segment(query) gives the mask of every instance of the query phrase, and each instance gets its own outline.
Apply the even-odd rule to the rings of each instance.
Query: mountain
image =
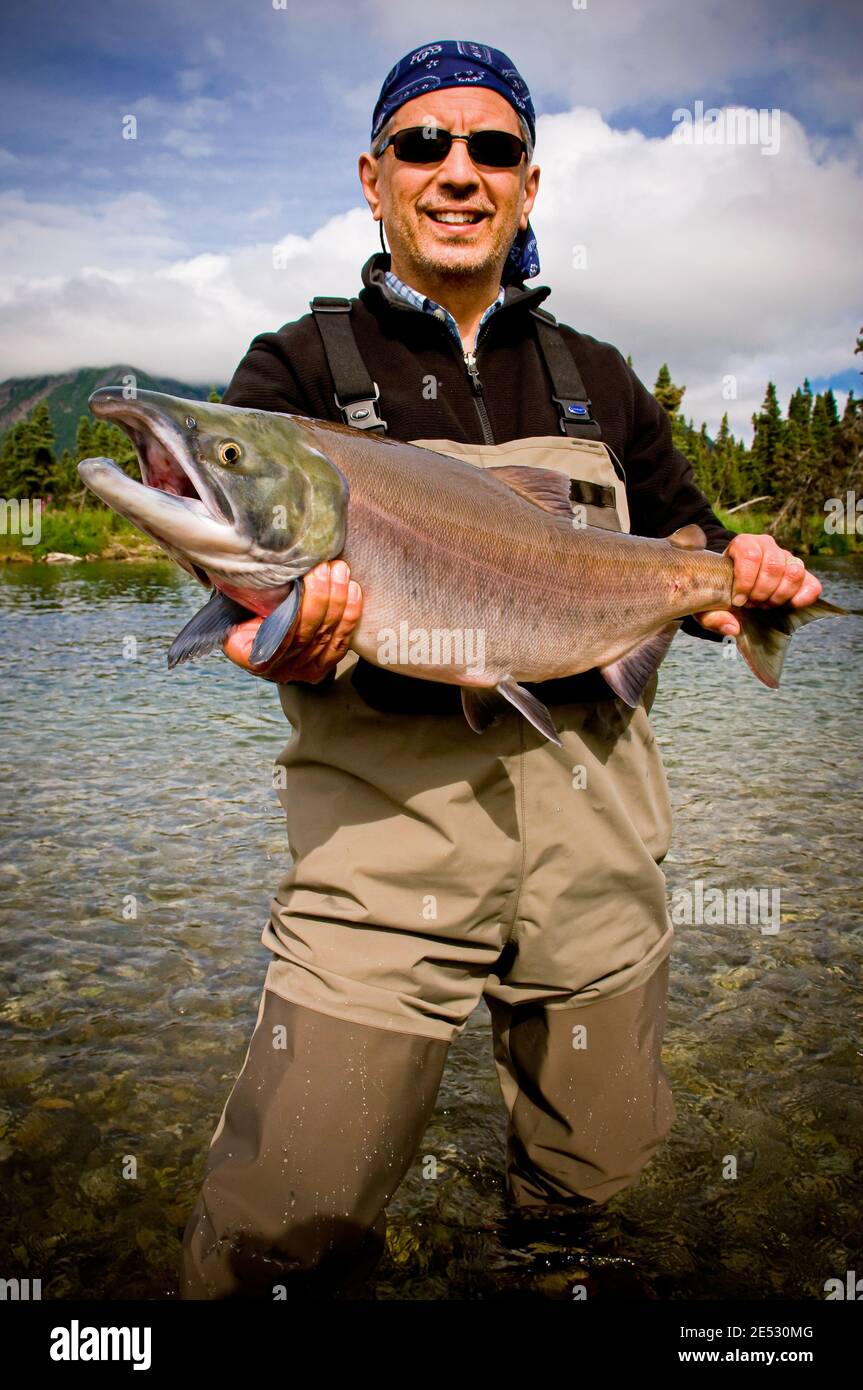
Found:
[[[60,455],[65,447],[73,451],[79,418],[87,413],[87,400],[94,390],[101,386],[122,383],[124,377],[132,375],[140,388],[158,391],[184,398],[206,399],[212,387],[208,385],[196,385],[174,379],[152,376],[148,373],[125,364],[116,364],[105,368],[89,367],[58,374],[26,378],[10,378],[0,383],[0,439],[12,425],[25,416],[41,401],[46,401],[56,434],[55,452]],[[223,384],[215,387],[221,394],[226,388]]]

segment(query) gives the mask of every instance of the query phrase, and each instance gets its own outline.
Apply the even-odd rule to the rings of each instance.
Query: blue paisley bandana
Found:
[[[373,115],[371,138],[373,142],[387,120],[405,103],[426,93],[445,88],[483,86],[499,92],[524,119],[535,141],[535,112],[527,86],[508,56],[500,50],[468,41],[442,41],[428,44],[407,54],[391,69],[383,83]],[[540,267],[536,238],[529,224],[514,240],[503,269],[502,284],[521,282],[538,274]]]

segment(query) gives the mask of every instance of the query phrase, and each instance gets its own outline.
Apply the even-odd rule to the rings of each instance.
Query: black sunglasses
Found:
[[[455,135],[448,131],[431,126],[416,126],[399,130],[390,137],[380,149],[381,156],[390,145],[399,161],[423,164],[433,164],[446,159],[454,140],[465,140],[471,158],[475,164],[495,168],[509,168],[517,166],[528,150],[525,142],[509,132],[493,130],[479,130],[467,136]]]

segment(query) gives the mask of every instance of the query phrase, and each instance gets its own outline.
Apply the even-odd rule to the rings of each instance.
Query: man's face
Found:
[[[401,162],[390,147],[376,160],[367,155],[360,156],[360,173],[366,197],[374,215],[383,217],[395,266],[437,276],[466,277],[500,272],[517,231],[525,228],[538,189],[539,167],[527,167],[524,157],[516,168],[496,169],[474,165],[464,141],[454,141],[445,160],[429,165]],[[513,107],[496,92],[480,87],[472,89],[448,89],[413,99],[397,110],[389,134],[413,126],[435,126],[461,136],[485,129],[503,130],[523,138]],[[446,222],[441,214],[469,212],[470,222]]]

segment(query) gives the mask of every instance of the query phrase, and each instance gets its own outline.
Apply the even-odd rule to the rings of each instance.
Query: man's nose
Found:
[[[441,184],[457,187],[476,186],[479,181],[478,172],[469,154],[467,144],[464,140],[454,139],[447,157],[439,167],[438,179]]]

